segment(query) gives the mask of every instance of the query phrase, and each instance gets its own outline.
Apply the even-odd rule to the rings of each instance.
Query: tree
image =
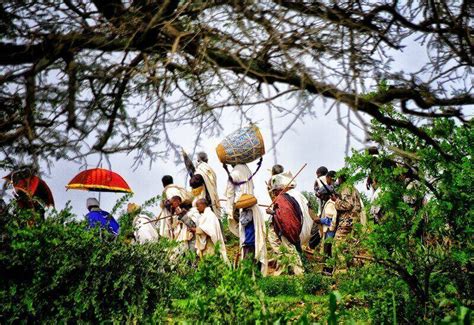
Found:
[[[474,267],[472,234],[474,230],[471,189],[474,185],[473,148],[474,134],[470,127],[458,125],[448,118],[437,119],[432,125],[423,128],[425,132],[438,142],[444,152],[453,158],[447,161],[435,148],[424,146],[422,141],[406,130],[397,129],[387,135],[386,129],[381,123],[374,121],[372,127],[372,136],[379,144],[378,154],[374,155],[367,152],[356,153],[348,159],[348,165],[353,181],[361,180],[368,176],[375,180],[380,193],[373,204],[380,207],[380,223],[373,226],[373,231],[362,236],[362,243],[368,250],[370,257],[361,256],[357,258],[372,260],[383,266],[387,273],[397,276],[405,282],[416,299],[419,314],[425,318],[434,319],[440,316],[440,310],[446,300],[456,301],[462,305],[473,307],[470,298],[474,293],[474,285],[472,274]],[[395,118],[404,118],[390,107],[385,107],[387,113]]]
[[[136,152],[138,160],[163,154],[150,150],[152,145],[169,141],[167,130],[172,125],[195,125],[200,133],[218,129],[220,112],[227,107],[237,107],[245,117],[246,108],[265,102],[281,114],[294,114],[296,118],[315,112],[315,99],[323,98],[338,110],[339,121],[350,131],[354,119],[366,127],[364,115],[374,118],[385,126],[405,129],[448,158],[441,145],[420,126],[433,118],[452,117],[466,124],[465,108],[474,103],[469,75],[472,71],[474,48],[472,42],[473,27],[468,23],[474,9],[470,1],[453,2],[421,1],[313,1],[309,3],[295,1],[178,1],[66,0],[61,2],[35,1],[12,1],[0,5],[2,36],[0,44],[0,101],[1,105],[0,140],[4,157],[15,159],[78,159],[89,153]],[[419,44],[427,53],[427,58],[417,71],[399,71],[390,67],[405,47]],[[368,99],[360,95],[382,79],[391,86]],[[389,103],[411,119],[393,117],[380,108]],[[297,99],[294,109],[288,109],[277,104],[279,99]]]

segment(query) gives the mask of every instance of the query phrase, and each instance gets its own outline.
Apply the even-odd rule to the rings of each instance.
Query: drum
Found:
[[[258,127],[254,125],[250,125],[250,126],[240,129],[230,134],[223,139],[216,149],[219,160],[223,163],[228,164],[242,164],[249,163],[258,159],[265,154],[265,150],[263,138]]]
[[[257,204],[257,200],[254,195],[248,194],[242,194],[240,198],[235,204],[235,208],[238,209],[244,209],[249,208]]]

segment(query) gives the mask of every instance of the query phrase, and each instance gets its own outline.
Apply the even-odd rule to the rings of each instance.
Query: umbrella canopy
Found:
[[[34,176],[17,177],[12,173],[2,178],[13,185],[14,189],[18,192],[23,192],[30,200],[34,197],[41,200],[46,206],[54,206],[54,199],[51,191],[48,185],[42,180],[38,177],[33,175]]]
[[[104,169],[100,168],[86,170],[81,172],[72,179],[66,187],[68,189],[74,189],[91,191],[106,192],[119,192],[130,193],[133,191],[131,189],[124,179],[118,174],[109,170]]]

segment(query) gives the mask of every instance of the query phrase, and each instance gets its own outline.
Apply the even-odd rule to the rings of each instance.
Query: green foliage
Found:
[[[302,294],[303,290],[300,278],[292,276],[279,276],[277,277],[268,277],[259,279],[258,285],[265,295],[273,297],[281,295],[292,296],[297,296]]]
[[[417,306],[415,297],[410,292],[408,287],[404,281],[398,278],[385,273],[384,268],[373,264],[369,264],[359,268],[350,270],[348,274],[341,275],[338,279],[338,286],[339,290],[344,296],[346,304],[350,306],[355,306],[360,305],[365,306],[369,305],[369,317],[375,323],[394,323],[394,319],[398,320],[402,323],[407,323],[414,322],[417,318]]]
[[[266,296],[274,297],[279,296],[301,296],[305,294],[312,295],[316,294],[321,295],[325,294],[328,290],[329,286],[329,280],[318,273],[306,273],[302,276],[288,276],[268,277],[262,278],[257,281],[258,286]]]
[[[329,278],[325,277],[318,273],[305,273],[302,280],[302,289],[305,294],[316,294],[321,295],[326,293],[329,289]]]
[[[317,214],[319,208],[319,204],[316,195],[312,192],[303,191],[302,193],[304,196],[308,201],[309,208],[316,214]]]
[[[194,276],[194,290],[183,311],[187,320],[198,319],[207,323],[252,323],[257,321],[262,322],[272,322],[278,320],[286,320],[294,315],[289,312],[273,314],[269,310],[262,291],[259,288],[256,281],[257,272],[255,266],[249,261],[244,261],[243,266],[237,269],[233,269],[225,265],[219,257],[215,256],[211,256],[204,259],[200,264]]]
[[[361,242],[375,262],[382,266],[378,275],[388,281],[394,274],[403,281],[410,295],[399,296],[400,292],[392,290],[398,299],[397,315],[411,319],[431,319],[438,322],[450,308],[443,301],[452,301],[471,305],[474,294],[474,286],[472,279],[474,248],[472,241],[474,229],[474,197],[471,192],[474,187],[474,134],[469,126],[460,126],[450,119],[438,119],[431,124],[423,127],[424,131],[436,140],[439,145],[439,149],[426,145],[423,141],[402,129],[392,129],[389,133],[383,125],[373,121],[371,137],[380,145],[378,156],[374,156],[364,152],[355,152],[348,160],[348,169],[353,176],[349,182],[356,182],[370,175],[375,180],[380,189],[380,194],[374,205],[381,207],[381,223],[369,226],[372,230]],[[381,300],[388,307],[382,312],[385,321],[394,318],[388,316],[393,310],[389,296]],[[413,304],[413,310],[399,311],[401,302]],[[388,108],[387,112],[399,118],[404,118]],[[381,310],[383,306],[371,306],[377,310]]]
[[[167,244],[163,242],[144,245],[127,245],[120,241],[115,241],[104,232],[100,238],[98,231],[86,231],[86,225],[82,222],[76,222],[68,210],[54,213],[43,222],[27,211],[14,210],[7,218],[2,218],[0,231],[3,239],[0,245],[0,316],[3,321],[25,320],[62,321],[133,321],[147,317],[152,317],[158,305],[166,307],[166,299],[170,281]]]

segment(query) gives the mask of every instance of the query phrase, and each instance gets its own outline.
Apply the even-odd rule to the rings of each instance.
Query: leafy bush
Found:
[[[328,291],[329,287],[329,278],[325,277],[318,273],[305,273],[303,278],[302,281],[302,291],[307,294],[324,294]]]
[[[121,241],[115,240],[106,233],[99,234],[98,231],[87,231],[84,223],[73,221],[73,217],[68,210],[60,211],[43,221],[36,217],[29,211],[16,210],[1,221],[0,230],[3,239],[0,246],[0,320],[7,321],[23,320],[28,321],[103,321],[107,320],[131,322],[140,319],[156,316],[156,307],[160,305],[166,307],[170,281],[167,242],[143,245],[127,245]]]
[[[194,273],[187,279],[187,283],[191,286],[190,296],[186,303],[180,307],[179,317],[186,321],[197,320],[207,323],[225,323],[223,324],[237,323],[270,322],[278,320],[285,320],[294,315],[285,311],[283,314],[270,312],[263,293],[259,288],[256,280],[258,273],[254,265],[248,261],[244,261],[241,268],[234,269],[225,265],[221,259],[217,256],[210,256],[203,259]]]
[[[360,304],[369,306],[369,316],[374,323],[392,323],[395,318],[401,323],[416,323],[416,320],[420,320],[418,317],[416,307],[416,300],[410,293],[408,286],[401,279],[385,274],[384,270],[379,266],[372,264],[368,264],[361,268],[350,269],[348,274],[341,275],[338,279],[338,285],[340,292],[344,295],[344,299],[347,306],[350,307]]]
[[[367,152],[355,152],[347,161],[351,182],[361,181],[369,176],[375,180],[380,192],[374,204],[379,208],[378,222],[361,242],[365,249],[367,256],[381,267],[377,276],[392,284],[402,282],[409,291],[402,294],[397,290],[393,291],[398,308],[402,307],[403,311],[397,311],[397,315],[413,318],[412,311],[418,319],[428,319],[438,323],[448,311],[448,305],[440,306],[446,298],[453,309],[456,301],[467,307],[473,307],[474,285],[472,280],[474,248],[473,242],[474,224],[474,197],[471,192],[474,187],[474,133],[471,126],[457,124],[453,119],[438,119],[432,123],[422,126],[423,131],[434,140],[437,146],[429,145],[404,129],[395,128],[389,132],[379,123],[373,120],[371,128],[371,139],[379,144],[378,155],[372,155]],[[392,106],[383,107],[392,117],[404,119]],[[388,306],[393,305],[388,297],[379,297]],[[381,305],[373,307],[379,310],[386,308]],[[405,306],[412,306],[408,311]]]
[[[267,295],[273,297],[281,295],[294,296],[301,295],[302,291],[301,283],[301,279],[297,277],[291,276],[279,276],[277,277],[268,277],[259,279],[258,285],[263,292]]]

